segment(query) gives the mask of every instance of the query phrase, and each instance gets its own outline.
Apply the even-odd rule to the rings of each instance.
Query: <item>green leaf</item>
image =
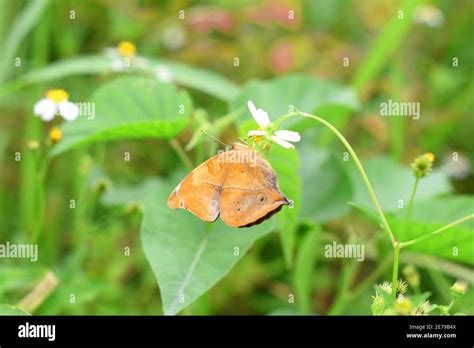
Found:
[[[406,240],[411,240],[440,228],[447,224],[473,213],[474,209],[474,197],[470,196],[451,196],[423,202],[414,205],[411,213],[411,221],[409,228],[406,232]],[[421,242],[408,247],[407,249],[415,250],[420,253],[437,256],[471,265],[474,265],[473,251],[474,249],[474,220],[469,220]],[[393,216],[389,216],[388,220],[392,228],[395,232],[404,227],[404,212],[398,212]]]
[[[381,156],[369,160],[362,163],[375,192],[381,206],[384,211],[401,211],[405,212],[409,201],[411,192],[415,179],[408,165],[403,166],[392,160],[386,157]],[[448,177],[442,170],[434,170],[430,175],[420,181],[415,199],[415,203],[427,200],[433,197],[450,191],[450,186]],[[355,203],[373,207],[373,203],[369,195],[366,187],[355,165],[351,165],[350,176],[354,193],[352,201]],[[399,208],[399,200],[403,200],[403,209]]]
[[[382,222],[379,217],[375,210],[366,206],[365,205],[352,202],[348,202],[348,204],[354,207],[361,212],[373,222],[377,223],[379,226]]]
[[[19,79],[22,83],[26,85],[38,83],[54,81],[76,75],[104,74],[112,71],[111,68],[111,60],[105,56],[99,55],[85,55],[77,57],[58,61],[41,68],[30,71],[21,76]]]
[[[95,117],[87,116],[79,116],[75,121],[64,123],[62,127],[65,135],[52,151],[53,156],[63,152],[78,145],[108,140],[121,139],[153,138],[164,139],[172,139],[186,127],[189,121],[189,115],[192,109],[192,102],[187,92],[183,90],[178,91],[174,85],[143,77],[121,77],[110,82],[99,88],[92,98],[92,103],[95,107]]]
[[[305,236],[302,241],[297,253],[293,281],[296,293],[296,301],[299,305],[300,311],[303,314],[310,314],[312,311],[312,300],[311,293],[315,270],[314,265],[316,261],[321,254],[321,232],[319,227],[313,227]]]
[[[0,81],[4,81],[6,77],[10,74],[13,69],[11,69],[13,59],[22,41],[28,34],[38,21],[49,2],[42,0],[31,0],[28,4],[15,19],[9,33],[4,42],[2,49],[2,57],[0,67]],[[2,3],[2,7],[7,5]],[[2,28],[3,31],[6,28]]]
[[[19,308],[12,305],[4,304],[0,304],[0,316],[16,316],[18,315],[23,316],[27,316],[31,315],[31,314]]]
[[[352,198],[352,189],[349,176],[345,167],[346,163],[329,152],[312,147],[304,146],[298,146],[301,158],[304,158],[300,171],[303,182],[304,189],[302,194],[303,198],[301,215],[303,219],[308,219],[319,223],[323,223],[335,218],[341,217],[349,211],[347,204]]]
[[[167,207],[167,198],[174,186],[163,183],[163,185],[150,193],[145,203],[144,217],[141,227],[141,235],[142,243],[146,257],[151,266],[160,288],[164,314],[174,315],[192,303],[225,276],[230,270],[245,254],[255,240],[269,233],[272,228],[272,219],[251,228],[236,229],[226,226],[220,219],[212,224],[201,221],[190,212],[183,210],[173,210]]]
[[[155,78],[155,70],[158,68],[167,71],[170,76],[171,80],[175,83],[201,91],[210,95],[228,102],[237,96],[240,90],[238,86],[231,81],[217,74],[183,64],[171,62],[165,60],[151,59],[145,59],[146,63],[141,66],[139,71],[150,74]],[[9,94],[23,87],[36,83],[53,81],[76,75],[92,75],[114,73],[112,69],[112,60],[104,55],[85,55],[56,62],[42,68],[28,72],[23,75],[16,81],[14,81],[0,88],[0,98],[3,98]]]
[[[247,107],[247,101],[252,100],[257,108],[262,108],[267,112],[271,120],[274,121],[280,116],[289,113],[290,106],[301,111],[312,113],[317,111],[319,108],[330,105],[337,105],[344,106],[348,111],[358,107],[358,101],[352,90],[329,81],[316,79],[308,76],[295,74],[277,78],[268,81],[252,80],[245,85],[236,99],[231,102],[230,106],[230,110],[236,110],[242,107],[247,111],[239,118],[240,122],[253,119]],[[285,125],[290,125],[295,123],[298,118],[292,118],[285,122]]]
[[[187,87],[193,88],[208,94],[224,101],[228,102],[235,98],[240,93],[240,88],[234,83],[217,74],[204,70],[195,68],[188,65],[165,61],[156,60],[152,60],[152,62],[156,67],[159,66],[169,70],[172,80]]]
[[[122,187],[112,186],[106,190],[104,194],[101,197],[101,201],[103,204],[111,206],[125,204],[144,204],[144,198],[147,196],[148,192],[152,192],[162,185],[160,179],[156,178],[149,178],[138,185],[130,187]]]
[[[47,272],[48,269],[38,263],[32,263],[29,265],[0,264],[0,302],[6,293],[18,293],[24,290],[24,289],[33,287]]]
[[[277,175],[279,187],[282,193],[287,197],[294,202],[293,207],[284,206],[281,211],[277,214],[277,218],[285,260],[287,267],[291,268],[293,263],[293,255],[295,240],[295,236],[297,231],[299,214],[302,202],[301,197],[302,185],[300,176],[298,174],[300,163],[298,154],[296,150],[289,149],[285,149],[275,144],[271,149],[267,158]]]
[[[424,293],[412,295],[411,300],[413,307],[416,307],[420,305],[430,297],[431,293],[429,292],[424,292]]]

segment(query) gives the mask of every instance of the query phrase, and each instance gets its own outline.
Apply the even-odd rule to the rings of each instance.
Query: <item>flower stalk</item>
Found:
[[[346,148],[353,159],[356,166],[365,184],[371,198],[376,208],[378,214],[382,222],[384,228],[387,232],[394,248],[397,242],[385,216],[377,198],[374,190],[362,165],[357,155],[345,137],[330,123],[324,119],[320,117],[310,114],[297,111],[299,112],[291,113],[282,116],[274,123],[278,125],[283,121],[290,117],[297,116],[301,116],[313,119],[321,123],[331,130],[338,138]]]
[[[279,124],[290,117],[299,116],[313,119],[321,123],[331,130],[338,138],[346,148],[353,159],[364,182],[371,198],[375,206],[383,226],[389,235],[394,252],[392,276],[392,284],[398,284],[398,272],[399,266],[400,250],[408,246],[416,244],[433,236],[441,233],[452,227],[474,218],[474,214],[469,215],[453,222],[432,232],[406,242],[398,242],[393,233],[382,209],[379,203],[374,190],[362,165],[357,155],[348,141],[331,123],[320,117],[302,112],[299,111],[286,114],[277,119],[272,125],[276,130]],[[420,178],[427,176],[432,169],[435,156],[430,152],[421,156],[417,157],[411,166],[416,179],[411,195],[409,204],[405,218],[404,229],[404,233],[407,230],[410,219],[411,211]],[[395,300],[397,295],[397,287],[393,285],[390,296]]]

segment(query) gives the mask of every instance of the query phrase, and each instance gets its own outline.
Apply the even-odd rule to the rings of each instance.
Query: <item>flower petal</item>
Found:
[[[264,128],[271,124],[267,113],[262,109],[256,109],[256,108],[253,102],[249,100],[247,103],[249,109],[253,117],[257,123],[261,128]]]
[[[155,68],[155,76],[160,80],[164,82],[171,82],[172,80],[172,75],[170,70],[165,66],[160,65]]]
[[[262,109],[258,109],[257,111],[259,115],[260,121],[260,125],[263,129],[271,124],[271,122],[267,113]]]
[[[279,145],[287,149],[294,148],[294,146],[290,143],[284,140],[283,140],[276,136],[272,136],[272,140],[278,144]]]
[[[292,142],[299,142],[301,139],[301,137],[299,133],[297,132],[286,130],[279,130],[275,132],[275,134],[276,136],[281,139]]]
[[[250,131],[249,131],[247,135],[248,137],[259,136],[264,136],[268,133],[266,131],[260,130],[252,130]]]
[[[112,71],[117,72],[122,71],[125,69],[124,64],[122,60],[123,59],[118,58],[111,60],[111,67]]]
[[[43,98],[35,104],[34,109],[34,114],[41,117],[44,121],[49,121],[53,119],[55,115],[57,110],[57,106],[55,102],[50,99],[46,98]]]
[[[59,108],[60,114],[64,119],[68,121],[72,121],[78,117],[79,111],[78,107],[73,103],[69,101],[64,101],[59,104]]]
[[[106,57],[111,58],[115,58],[119,57],[119,55],[117,49],[118,48],[112,47],[106,47],[103,52]]]

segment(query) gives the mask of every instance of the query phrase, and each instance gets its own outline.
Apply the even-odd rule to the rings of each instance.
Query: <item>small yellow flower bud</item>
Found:
[[[52,90],[48,90],[46,95],[48,99],[50,99],[54,101],[55,103],[59,103],[61,102],[69,99],[69,94],[65,91],[62,89],[54,89]]]
[[[429,174],[429,173],[432,169],[435,157],[435,155],[431,153],[426,153],[426,154],[419,156],[415,158],[411,165],[414,174],[417,178],[421,178],[424,177]]]
[[[406,297],[400,296],[395,303],[395,311],[399,314],[403,315],[407,315],[411,313],[413,309],[413,307],[412,303],[410,299]]]
[[[135,56],[136,52],[136,46],[131,42],[127,41],[123,41],[121,42],[120,42],[117,49],[120,56],[125,57],[131,57]]]
[[[52,127],[49,133],[49,137],[52,142],[55,143],[59,141],[63,138],[63,134],[62,130],[57,127]]]
[[[454,299],[457,299],[466,293],[467,289],[467,285],[466,283],[461,281],[458,281],[454,283],[454,285],[450,288],[451,292],[451,293]]]
[[[383,297],[377,294],[375,295],[377,296],[372,296],[373,301],[371,305],[371,308],[373,315],[381,315],[384,313],[385,309],[385,303]]]
[[[401,294],[401,295],[405,294],[408,288],[407,282],[404,282],[406,281],[400,279],[397,283],[397,294]]]
[[[387,281],[383,282],[384,283],[380,285],[380,289],[387,293],[387,294],[391,294],[392,290],[392,284],[389,282],[385,282]]]
[[[427,313],[431,310],[432,306],[429,301],[424,301],[415,308],[411,313],[411,315],[427,315]]]
[[[432,163],[433,163],[435,159],[435,155],[433,153],[429,152],[427,153],[425,153],[424,156]]]

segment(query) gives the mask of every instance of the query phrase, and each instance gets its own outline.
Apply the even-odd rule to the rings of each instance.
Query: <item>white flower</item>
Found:
[[[294,146],[290,143],[288,142],[298,142],[302,139],[301,138],[300,134],[297,132],[285,130],[279,130],[274,133],[276,135],[272,135],[272,140],[279,144],[281,146],[285,148],[294,148]]]
[[[172,80],[172,76],[171,72],[167,67],[162,65],[158,65],[155,69],[155,76],[160,80],[164,82],[171,82]]]
[[[297,132],[286,130],[281,130],[273,131],[271,123],[267,113],[262,109],[257,109],[252,101],[249,100],[247,104],[250,111],[253,117],[261,129],[257,130],[252,130],[248,132],[248,137],[258,138],[261,137],[269,138],[272,141],[287,149],[294,148],[294,145],[289,142],[299,142],[301,138],[300,134]]]
[[[247,103],[249,109],[253,117],[259,126],[263,129],[269,126],[271,123],[269,119],[268,114],[262,109],[257,109],[252,101],[249,100]]]
[[[441,10],[434,6],[430,5],[421,5],[416,8],[414,16],[414,21],[418,23],[425,24],[431,27],[441,27],[445,20],[444,16]]]
[[[136,46],[132,42],[126,41],[121,41],[116,48],[105,48],[105,56],[111,59],[110,66],[113,71],[117,72],[126,70],[130,68],[134,65],[136,58]]]
[[[111,64],[111,67],[112,71],[117,72],[119,72],[125,70],[126,65],[124,61],[120,58],[116,58],[112,60],[110,64]]]
[[[46,97],[38,101],[34,106],[34,114],[40,117],[45,121],[50,121],[59,113],[65,120],[70,121],[76,119],[79,114],[79,110],[77,106],[73,103],[68,100],[69,96],[68,93],[61,89],[57,89],[55,90],[49,90]]]

